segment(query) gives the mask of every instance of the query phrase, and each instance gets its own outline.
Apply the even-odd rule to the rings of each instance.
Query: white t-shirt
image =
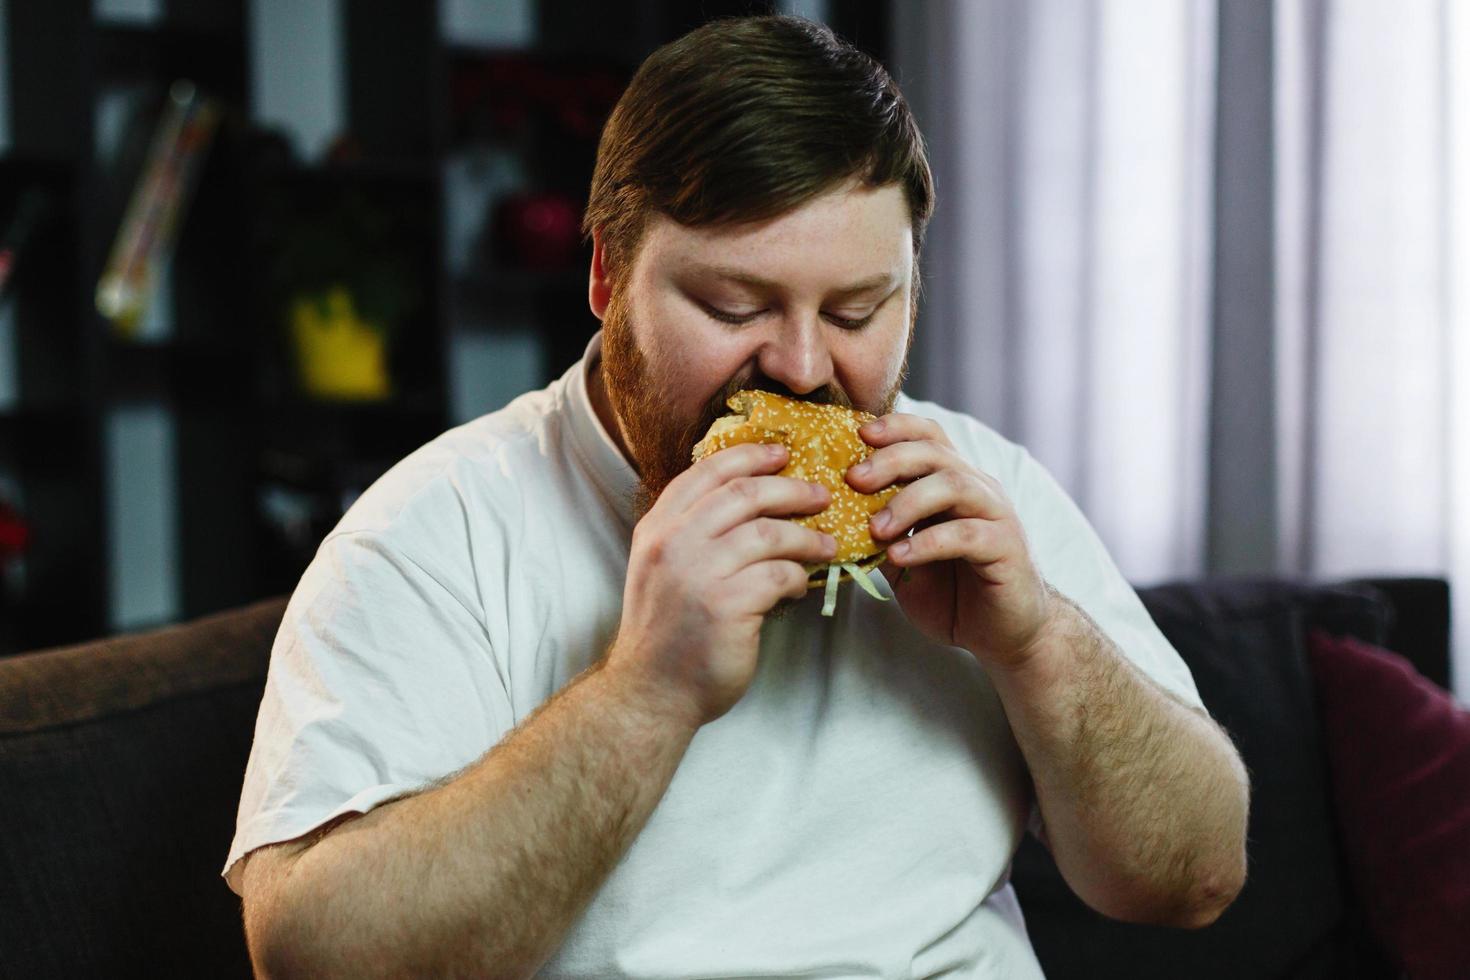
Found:
[[[744,976],[861,977],[1040,977],[1007,872],[1034,802],[1028,774],[987,676],[968,652],[925,641],[897,608],[844,585],[834,618],[821,618],[819,591],[764,626],[756,678],[736,707],[695,734],[663,800],[540,976],[670,978]],[[238,894],[239,857],[262,845],[292,839],[347,811],[363,812],[473,764],[527,715],[603,654],[618,624],[631,535],[635,475],[591,409],[585,374],[600,354],[600,334],[562,378],[496,412],[448,431],[401,461],[364,493],[325,540],[291,598],[273,651],[224,877]],[[1199,704],[1193,681],[1075,505],[1027,451],[969,417],[902,396],[895,409],[936,419],[965,458],[1000,480],[1020,515],[1041,574],[1085,609],[1146,674],[1191,704]]]

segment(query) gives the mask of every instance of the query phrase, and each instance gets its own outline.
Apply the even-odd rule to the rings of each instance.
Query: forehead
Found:
[[[808,280],[819,285],[860,280],[875,273],[890,273],[906,279],[912,266],[911,222],[906,198],[900,185],[890,184],[875,188],[864,185],[848,185],[826,193],[771,219],[734,225],[687,227],[659,214],[651,217],[636,263],[652,274],[676,276],[711,266],[744,270],[752,275],[792,285]]]

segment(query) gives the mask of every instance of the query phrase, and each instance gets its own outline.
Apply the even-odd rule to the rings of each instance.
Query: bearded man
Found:
[[[716,21],[653,53],[634,78],[604,130],[585,223],[594,244],[588,302],[604,327],[562,379],[421,447],[368,489],[327,538],[291,599],[274,651],[225,876],[243,902],[250,950],[261,976],[725,977],[730,976],[1041,976],[1007,875],[1012,855],[1028,827],[1048,844],[1070,886],[1099,912],[1128,921],[1198,927],[1215,919],[1242,887],[1248,786],[1233,746],[1202,709],[1191,678],[1078,510],[1034,458],[976,420],[900,393],[918,300],[918,256],[935,197],[921,138],[898,89],[882,68],[817,25],[787,17]],[[692,446],[740,387],[854,406],[881,417],[860,431],[873,454],[845,477],[860,492],[903,483],[870,530],[888,549],[885,603],[850,588],[823,618],[803,566],[832,558],[832,537],[785,519],[825,509],[828,489],[781,476],[785,450],[740,444],[690,464]]]

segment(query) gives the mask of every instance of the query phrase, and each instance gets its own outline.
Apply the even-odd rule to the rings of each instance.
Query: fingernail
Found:
[[[886,508],[877,513],[872,519],[873,527],[880,532],[885,530],[891,519],[891,512]]]
[[[772,458],[776,458],[785,454],[786,450],[783,444],[777,443],[767,444],[767,452]]]
[[[871,464],[867,462],[862,462],[853,467],[851,472],[853,476],[860,478],[864,478],[871,472],[872,468]]]
[[[830,534],[824,533],[823,536],[825,549],[826,553],[835,555],[837,548],[835,537]]]
[[[888,548],[888,552],[891,556],[901,558],[910,550],[910,544],[906,539],[895,543]]]
[[[885,427],[885,423],[880,419],[866,424],[863,428],[870,434],[875,435],[880,434]]]

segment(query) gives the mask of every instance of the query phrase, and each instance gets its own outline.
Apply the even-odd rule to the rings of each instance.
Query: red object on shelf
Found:
[[[494,225],[497,250],[501,262],[510,267],[526,269],[553,270],[569,268],[576,262],[581,238],[579,208],[567,195],[551,192],[523,192],[504,197],[495,208]]]
[[[30,538],[30,527],[18,513],[8,504],[0,501],[0,564],[24,553],[28,546]]]
[[[462,55],[450,66],[451,124],[461,140],[474,134],[500,139],[517,137],[538,117],[555,123],[567,136],[596,143],[602,126],[625,87],[631,71],[623,66],[599,66],[561,61],[547,61],[517,53],[497,53],[485,55]]]

